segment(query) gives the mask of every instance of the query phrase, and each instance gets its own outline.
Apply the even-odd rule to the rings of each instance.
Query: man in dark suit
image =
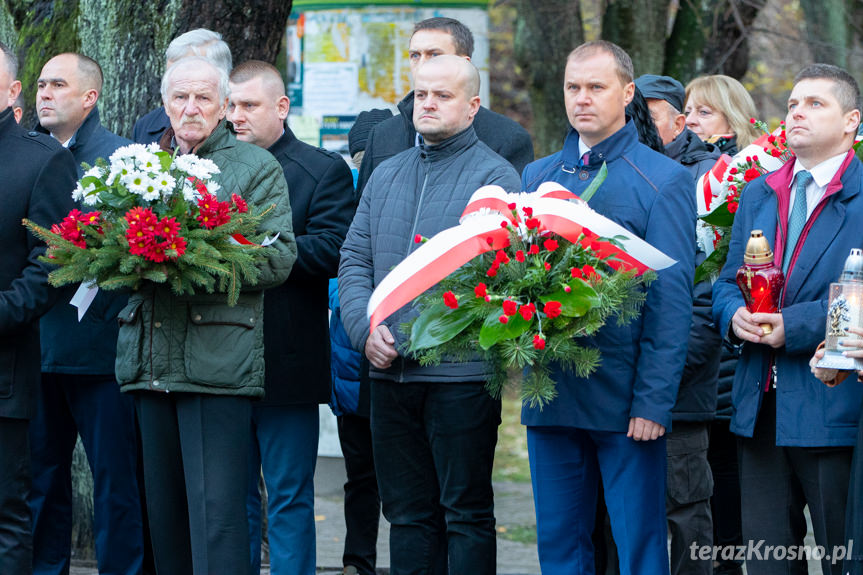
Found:
[[[4,159],[0,163],[0,236],[0,447],[0,569],[0,573],[21,574],[31,573],[32,556],[31,519],[26,497],[30,488],[29,421],[35,410],[35,393],[39,380],[39,346],[38,319],[51,305],[57,293],[46,283],[50,266],[36,259],[46,251],[43,243],[27,233],[20,223],[23,217],[43,226],[58,222],[74,207],[70,193],[75,185],[75,167],[72,155],[49,137],[23,130],[16,123],[10,103],[14,102],[22,86],[16,81],[17,61],[13,52],[0,42],[0,156]]]
[[[235,68],[230,76],[230,105],[228,114],[239,139],[269,150],[282,165],[289,190],[298,255],[290,276],[284,284],[265,293],[264,328],[266,374],[266,398],[252,408],[252,457],[249,505],[253,571],[260,571],[260,498],[257,486],[262,467],[268,494],[268,528],[272,574],[312,575],[315,571],[314,477],[318,440],[318,405],[330,400],[328,316],[328,279],[337,273],[340,249],[353,215],[353,180],[348,164],[338,155],[300,142],[285,124],[290,105],[279,70],[263,61],[249,61]]]
[[[78,309],[70,304],[78,284],[60,290],[57,303],[41,319],[42,376],[37,410],[30,427],[33,485],[29,500],[33,516],[34,574],[47,575],[67,571],[71,559],[72,457],[79,433],[94,477],[94,525],[98,565],[102,572],[126,575],[138,575],[143,561],[141,503],[136,475],[137,445],[133,399],[122,394],[114,377],[118,329],[117,317],[129,298],[125,293],[99,290],[85,314],[79,320]],[[49,59],[42,68],[37,84],[36,105],[39,122],[36,130],[52,136],[70,150],[76,161],[79,179],[84,173],[81,163],[94,164],[99,157],[107,159],[116,149],[132,142],[105,129],[100,122],[98,103],[104,81],[99,64],[87,56],[67,52]]]

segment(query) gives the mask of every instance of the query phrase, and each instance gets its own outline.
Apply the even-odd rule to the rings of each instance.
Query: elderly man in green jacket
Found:
[[[281,284],[287,277],[296,256],[287,186],[279,163],[265,149],[237,140],[226,124],[228,81],[226,72],[202,57],[189,57],[174,64],[163,76],[161,93],[172,126],[159,141],[163,148],[211,159],[219,166],[220,199],[228,199],[234,192],[257,206],[274,206],[261,226],[271,235],[278,234],[274,253],[262,267],[260,284],[243,291],[236,306],[228,307],[224,293],[175,296],[169,286],[150,284],[133,294],[120,317],[116,376],[123,392],[133,392],[141,430],[147,507],[157,571],[170,574],[231,575],[248,572],[249,541],[245,505],[247,492],[251,402],[264,395],[263,314],[263,289]]]

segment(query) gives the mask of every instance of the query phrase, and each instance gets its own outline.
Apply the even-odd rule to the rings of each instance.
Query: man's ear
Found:
[[[83,98],[83,105],[85,110],[89,110],[93,108],[96,104],[98,100],[99,94],[97,90],[93,89],[89,89],[84,93]]]
[[[229,104],[229,98],[226,97],[224,100],[222,105],[219,111],[219,115],[218,116],[220,120],[224,118],[225,118]]]
[[[625,105],[628,105],[632,100],[634,96],[635,85],[634,82],[630,82],[624,86],[624,95]]]
[[[283,122],[287,117],[290,110],[290,99],[286,96],[281,96],[277,102],[277,110],[278,116]]]
[[[9,97],[7,107],[12,107],[20,94],[22,86],[21,82],[18,80],[14,80],[10,86]]]
[[[680,134],[685,128],[686,116],[680,113],[675,115],[673,122],[673,127],[675,136]]]

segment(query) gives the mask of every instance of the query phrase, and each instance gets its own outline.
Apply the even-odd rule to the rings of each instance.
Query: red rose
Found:
[[[509,316],[513,316],[517,313],[518,309],[518,305],[515,301],[507,299],[503,301],[502,306],[505,315]]]
[[[556,240],[552,239],[548,239],[544,241],[543,245],[547,251],[555,251],[559,246],[558,242]]]
[[[519,262],[524,262],[525,260],[525,256],[523,251],[521,250],[517,250],[515,255],[515,259]]]
[[[528,251],[529,256],[530,255],[535,255],[539,253],[539,246],[535,244],[531,245]]]
[[[539,335],[535,335],[533,340],[533,344],[534,348],[538,350],[542,350],[544,349],[546,344],[546,340],[544,339]]]
[[[483,298],[487,296],[487,287],[485,283],[481,282],[474,288],[474,290],[477,298]]]
[[[452,309],[458,308],[458,303],[457,299],[455,295],[452,291],[448,291],[443,294],[443,299],[446,306]]]
[[[557,301],[550,301],[544,304],[543,312],[549,319],[553,319],[561,314],[561,303]]]

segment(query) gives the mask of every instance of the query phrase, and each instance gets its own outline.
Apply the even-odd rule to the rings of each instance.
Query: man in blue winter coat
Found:
[[[69,304],[79,285],[60,289],[57,303],[40,320],[42,376],[37,410],[30,427],[33,485],[29,500],[33,515],[34,574],[44,575],[68,571],[71,557],[72,511],[71,466],[77,436],[81,437],[94,478],[94,526],[98,564],[101,572],[134,575],[141,572],[143,557],[143,528],[137,476],[137,442],[133,401],[120,393],[114,374],[118,329],[117,317],[129,297],[121,292],[99,290],[80,321],[77,308]],[[131,142],[106,130],[101,124],[97,105],[104,81],[98,62],[80,54],[64,53],[51,58],[42,68],[38,81],[36,103],[40,131],[49,134],[70,150],[78,166],[78,178],[83,175],[82,161],[93,165],[98,157],[107,159],[116,149]]]
[[[787,143],[797,157],[776,171],[752,182],[745,188],[733,226],[727,261],[714,287],[714,317],[721,334],[743,347],[732,389],[733,414],[730,430],[740,436],[739,447],[743,538],[776,548],[802,545],[807,529],[802,509],[808,504],[817,543],[832,551],[850,543],[844,539],[845,507],[856,427],[861,401],[861,387],[853,385],[825,386],[810,373],[808,361],[824,336],[829,284],[838,278],[850,249],[863,247],[860,231],[863,211],[863,167],[851,149],[861,116],[860,91],[855,79],[839,67],[816,63],[799,72],[789,99],[786,120]],[[761,229],[773,247],[776,266],[781,266],[786,277],[780,312],[749,314],[735,280],[750,232]],[[806,556],[791,559],[770,553],[746,559],[749,574],[807,573]],[[841,562],[822,559],[823,573],[841,574]],[[771,324],[773,333],[766,333],[763,324]]]
[[[639,143],[635,125],[625,115],[625,105],[634,97],[633,71],[630,57],[615,44],[601,41],[584,44],[569,54],[563,82],[567,116],[572,127],[561,151],[528,165],[522,176],[523,189],[533,192],[543,181],[555,181],[580,195],[605,162],[609,175],[589,203],[593,209],[628,229],[677,261],[675,265],[659,272],[648,290],[641,317],[626,327],[611,322],[584,343],[600,348],[603,363],[586,379],[558,368],[553,372],[559,396],[541,410],[524,406],[521,420],[526,426],[537,518],[539,560],[544,573],[593,573],[594,565],[592,541],[598,481],[601,474],[614,538],[618,548],[622,575],[668,573],[665,506],[666,488],[666,447],[664,435],[671,425],[671,413],[686,358],[695,249],[695,201],[692,178],[681,165]]]

